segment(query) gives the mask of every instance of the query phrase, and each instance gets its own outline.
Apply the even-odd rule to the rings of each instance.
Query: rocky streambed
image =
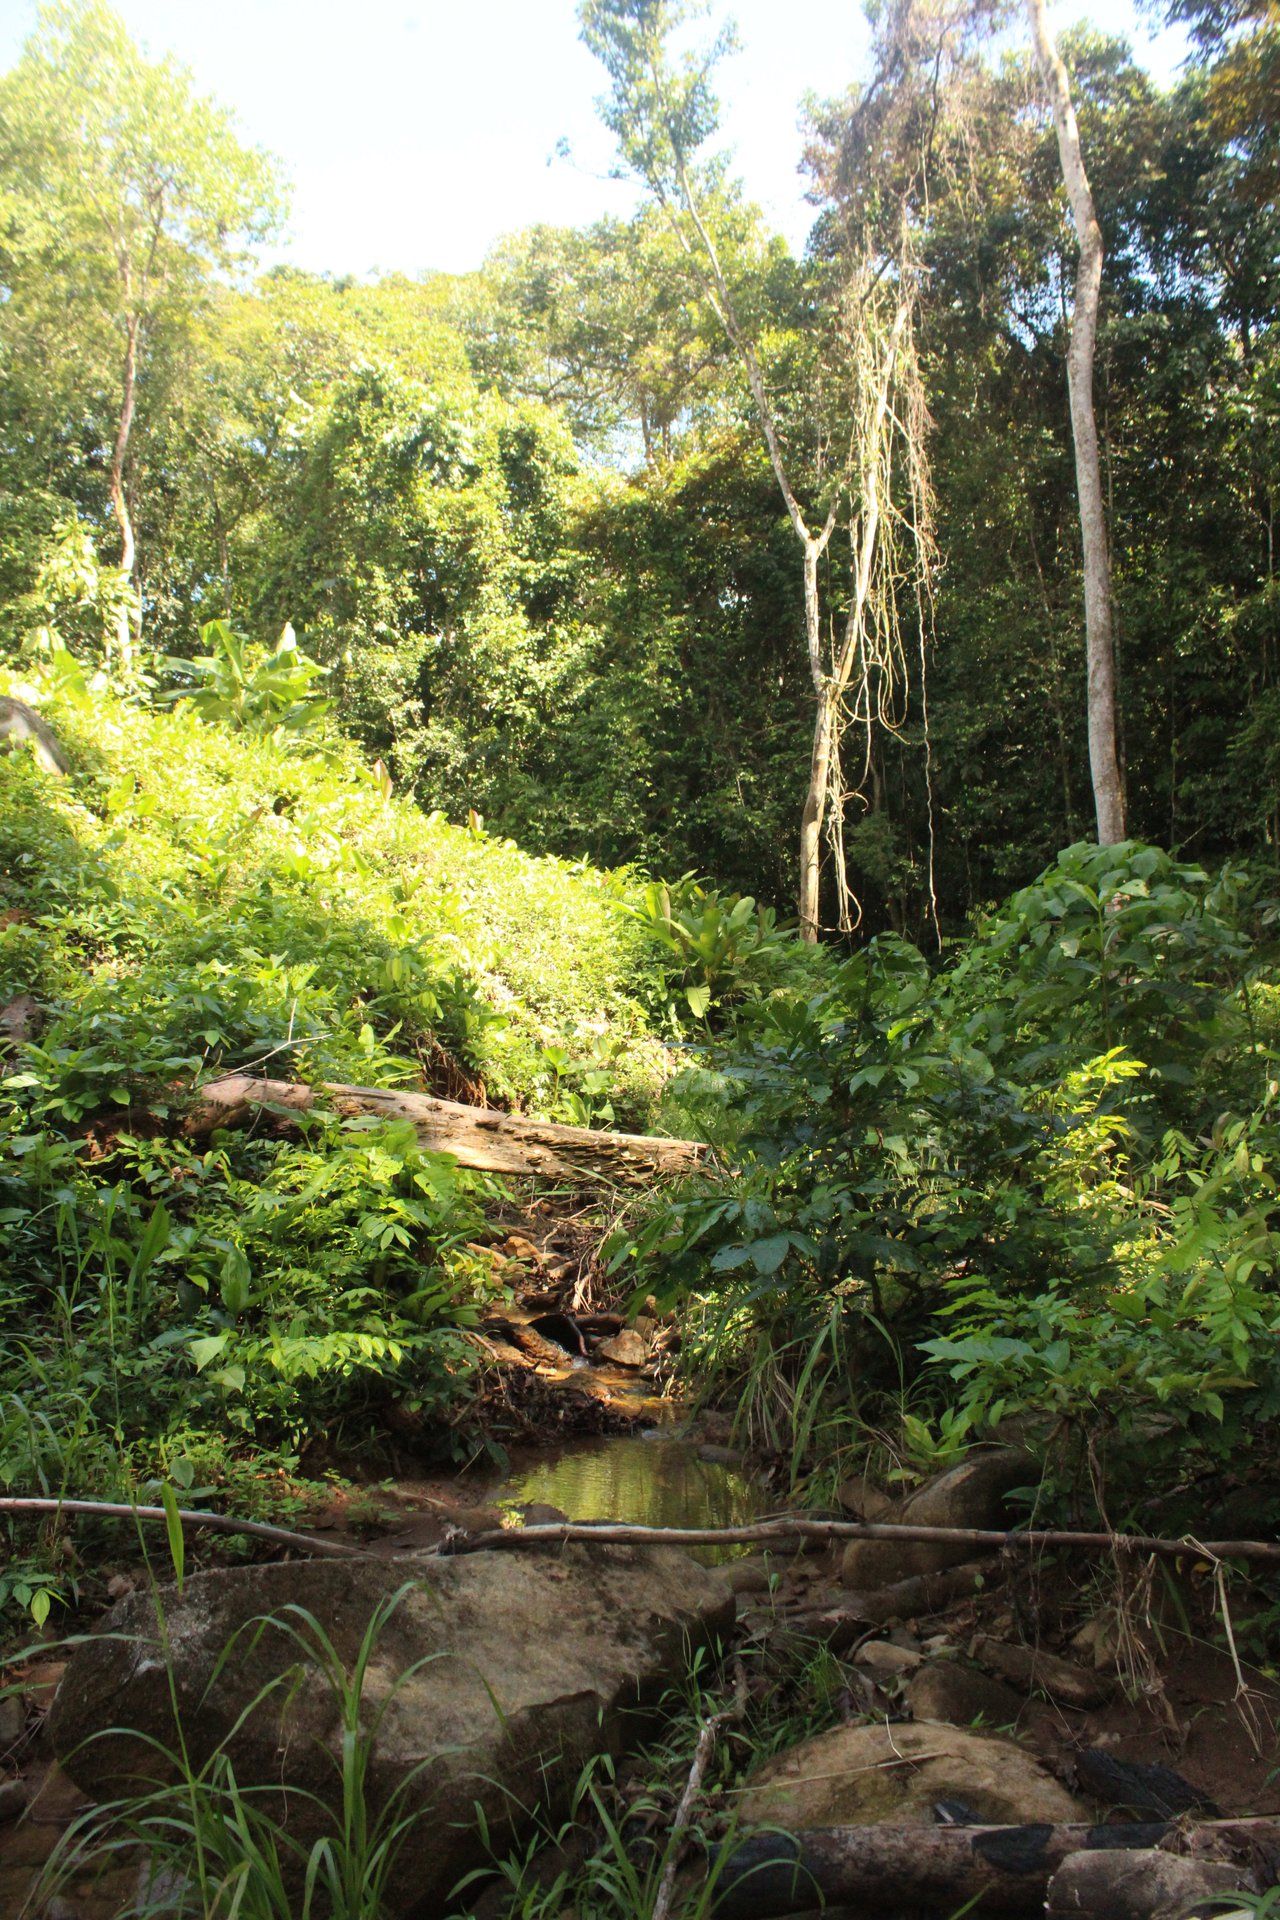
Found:
[[[1202,1610],[1194,1565],[1176,1571],[1178,1606],[1073,1566],[891,1540],[813,1551],[756,1552],[709,1568],[672,1549],[588,1544],[441,1555],[460,1527],[567,1512],[578,1518],[689,1519],[741,1520],[765,1498],[738,1462],[703,1457],[693,1436],[655,1434],[526,1462],[469,1507],[410,1484],[398,1488],[359,1558],[264,1565],[196,1576],[179,1592],[128,1594],[65,1669],[52,1712],[28,1699],[27,1724],[58,1761],[0,1847],[0,1894],[20,1885],[5,1857],[51,1805],[62,1809],[165,1772],[179,1724],[197,1768],[224,1754],[303,1848],[312,1844],[339,1801],[344,1729],[364,1728],[372,1815],[411,1820],[383,1912],[396,1920],[505,1909],[493,1887],[450,1900],[458,1876],[562,1823],[582,1774],[604,1753],[620,1758],[685,1709],[682,1678],[696,1665],[713,1735],[682,1872],[693,1889],[717,1847],[729,1850],[715,1910],[729,1920],[798,1913],[822,1898],[828,1911],[948,1913],[973,1896],[982,1912],[1104,1912],[1113,1920],[1142,1920],[1212,1888],[1262,1883],[1280,1857],[1280,1825],[1225,1826],[1219,1817],[1280,1813],[1272,1770],[1280,1703],[1273,1681],[1185,1628]],[[1016,1449],[981,1453],[898,1504],[862,1483],[841,1489],[847,1511],[978,1526],[1011,1519],[1006,1497],[1030,1464]],[[139,1912],[136,1859],[113,1887],[76,1881],[47,1912],[58,1920],[104,1920]],[[679,1816],[673,1794],[635,1831],[640,1850],[664,1843]],[[355,1722],[346,1678],[364,1665],[363,1702]]]

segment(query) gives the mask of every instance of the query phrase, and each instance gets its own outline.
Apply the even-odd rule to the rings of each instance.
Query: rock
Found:
[[[939,1725],[896,1724],[840,1728],[807,1741],[766,1763],[739,1797],[738,1808],[743,1824],[779,1826],[789,1831],[875,1824],[933,1826],[935,1802],[957,1800],[974,1810],[984,1823],[1072,1822],[1088,1818],[1080,1805],[1029,1755],[1008,1738]]]
[[[29,744],[37,762],[46,772],[60,776],[68,774],[69,767],[55,734],[44,719],[31,707],[11,696],[0,696],[0,749],[11,750],[14,746]]]
[[[565,1511],[554,1504],[538,1501],[523,1503],[514,1509],[525,1526],[559,1525],[568,1523],[569,1517]]]
[[[980,1638],[971,1647],[972,1657],[979,1665],[1024,1689],[1026,1693],[1041,1692],[1063,1706],[1084,1710],[1103,1705],[1112,1690],[1105,1677],[1039,1649]]]
[[[1017,1448],[972,1453],[964,1462],[929,1481],[881,1519],[924,1526],[988,1529],[1005,1525],[1003,1498],[1012,1488],[1032,1480],[1036,1470],[1031,1457]],[[846,1547],[840,1575],[846,1586],[863,1592],[917,1575],[934,1573],[972,1559],[976,1550],[970,1542],[936,1543],[886,1540],[854,1540]]]
[[[864,1478],[856,1476],[843,1481],[835,1492],[838,1506],[859,1521],[873,1524],[891,1514],[896,1504],[891,1496]]]
[[[848,1605],[867,1622],[880,1624],[896,1619],[907,1619],[939,1612],[957,1600],[982,1591],[990,1572],[989,1562],[965,1562],[936,1574],[916,1576],[870,1592],[855,1592],[849,1596]]]
[[[1180,1857],[1153,1847],[1129,1850],[1092,1850],[1068,1855],[1049,1881],[1045,1911],[1050,1920],[1069,1915],[1074,1920],[1155,1920],[1182,1913],[1204,1901],[1215,1900],[1215,1911],[1221,1912],[1221,1895],[1259,1887],[1249,1870],[1224,1862],[1206,1862]]]
[[[719,1570],[721,1576],[736,1594],[767,1593],[776,1582],[777,1574],[770,1555],[757,1554],[745,1557],[722,1566]]]
[[[381,1628],[365,1681],[363,1724],[375,1728],[367,1792],[374,1814],[398,1792],[415,1820],[395,1869],[388,1915],[400,1920],[434,1920],[458,1875],[490,1857],[478,1834],[477,1804],[488,1826],[490,1847],[502,1852],[526,1809],[555,1824],[586,1761],[637,1736],[633,1708],[656,1697],[713,1635],[733,1623],[734,1599],[722,1580],[674,1549],[571,1545],[554,1554],[494,1552],[389,1563],[365,1558],[251,1566],[196,1577],[159,1595],[174,1659],[173,1683],[188,1749],[197,1768],[225,1741],[242,1785],[288,1787],[288,1831],[306,1847],[325,1828],[312,1794],[332,1808],[339,1789],[340,1714],[333,1691],[313,1676],[307,1685],[278,1684],[302,1665],[299,1646],[280,1624],[250,1625],[293,1605],[320,1622],[349,1673],[374,1613],[403,1594]],[[110,1797],[166,1770],[161,1749],[175,1743],[169,1681],[151,1598],[141,1592],[124,1599],[72,1656],[49,1719],[54,1750],[77,1786],[94,1797]],[[278,1817],[287,1804],[270,1798]]]
[[[20,1045],[34,1039],[40,1031],[43,1023],[43,1016],[40,1008],[33,996],[28,993],[21,993],[7,1003],[0,1012],[0,1045]]]
[[[21,1779],[0,1780],[0,1824],[7,1824],[17,1820],[25,1810],[28,1802],[28,1789],[25,1781]]]
[[[613,1337],[600,1343],[597,1352],[600,1357],[621,1366],[639,1368],[644,1366],[648,1357],[648,1351],[643,1337],[631,1329],[625,1329]]]
[[[6,1754],[21,1738],[25,1728],[26,1716],[25,1703],[18,1693],[8,1693],[0,1697],[0,1756]]]
[[[980,1721],[986,1728],[1002,1728],[1016,1724],[1027,1701],[1001,1682],[956,1661],[931,1660],[913,1676],[906,1692],[906,1702],[916,1722],[935,1722],[970,1728]]]
[[[912,1672],[921,1665],[922,1656],[918,1650],[902,1647],[887,1641],[868,1641],[859,1648],[855,1658],[857,1664],[864,1667],[879,1680]]]
[[[709,1464],[726,1466],[732,1468],[740,1467],[744,1464],[745,1456],[742,1450],[729,1446],[706,1444],[698,1446],[698,1458]]]

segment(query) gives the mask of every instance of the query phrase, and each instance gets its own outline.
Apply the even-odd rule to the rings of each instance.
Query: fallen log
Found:
[[[981,1912],[1020,1915],[1042,1914],[1050,1880],[1073,1854],[1160,1848],[1166,1853],[1204,1852],[1208,1846],[1244,1875],[1260,1847],[1267,1851],[1280,1837],[1280,1828],[1274,1820],[1224,1821],[1184,1830],[1172,1823],[1091,1826],[1069,1825],[894,1827],[874,1825],[785,1833],[765,1831],[737,1844],[722,1868],[711,1910],[718,1920],[780,1920],[819,1907],[850,1905],[860,1911],[936,1908],[945,1913],[981,1900]]]
[[[326,1541],[272,1525],[201,1510],[176,1509],[176,1516],[184,1528],[201,1529],[251,1537],[320,1557],[347,1557],[360,1553],[358,1546],[340,1541]],[[126,1503],[48,1497],[0,1496],[0,1514],[79,1515],[128,1519],[141,1523],[167,1524],[170,1517],[167,1508]]]
[[[1119,1533],[1044,1529],[1013,1531],[890,1523],[841,1522],[784,1516],[736,1526],[692,1528],[660,1527],[614,1523],[567,1523],[455,1536],[439,1551],[457,1553],[495,1549],[522,1550],[586,1540],[600,1544],[696,1546],[700,1545],[759,1544],[800,1538],[818,1541],[884,1539],[969,1545],[982,1548],[1034,1551],[1075,1548],[1171,1558],[1234,1559],[1280,1565],[1280,1543],[1245,1540],[1202,1541],[1188,1537],[1180,1540]],[[851,1608],[859,1596],[851,1596]]]
[[[409,1121],[426,1149],[450,1154],[465,1168],[496,1173],[538,1175],[558,1179],[587,1177],[634,1183],[653,1173],[674,1174],[692,1171],[706,1153],[705,1145],[690,1140],[627,1134],[570,1126],[403,1091],[334,1083],[317,1086],[234,1073],[206,1084],[183,1126],[188,1137],[201,1137],[214,1129],[240,1126],[260,1109],[286,1119],[309,1111],[321,1101],[338,1114],[368,1114]]]

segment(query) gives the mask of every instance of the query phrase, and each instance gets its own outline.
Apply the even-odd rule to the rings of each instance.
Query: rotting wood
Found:
[[[320,1557],[348,1557],[359,1553],[360,1549],[344,1542],[329,1542],[264,1523],[245,1520],[210,1512],[177,1509],[177,1517],[185,1527],[250,1536]],[[0,1497],[0,1513],[63,1514],[130,1519],[151,1524],[168,1522],[169,1514],[165,1508],[121,1503],[41,1497],[6,1497]]]
[[[719,1878],[712,1910],[717,1920],[777,1920],[822,1906],[851,1904],[858,1912],[921,1907],[947,1912],[980,1899],[983,1913],[1041,1915],[1050,1879],[1066,1859],[1077,1853],[1162,1848],[1171,1853],[1214,1853],[1244,1863],[1280,1838],[1276,1820],[1222,1821],[1188,1829],[1169,1823],[1094,1826],[1039,1823],[1021,1826],[925,1827],[857,1826],[785,1833],[766,1831],[735,1844]]]
[[[762,1543],[799,1538],[821,1541],[879,1539],[1031,1551],[1074,1548],[1172,1558],[1234,1559],[1280,1565],[1280,1543],[1245,1540],[1206,1541],[1072,1530],[1007,1531],[888,1523],[839,1522],[788,1516],[739,1526],[698,1528],[651,1527],[610,1523],[568,1523],[456,1536],[438,1550],[453,1553],[501,1549],[519,1550],[579,1541],[607,1544],[683,1546]]]
[[[404,1091],[334,1083],[319,1086],[234,1073],[204,1085],[183,1129],[196,1138],[218,1127],[238,1127],[259,1109],[289,1119],[312,1109],[321,1099],[338,1114],[369,1114],[412,1123],[424,1148],[453,1155],[460,1165],[475,1170],[566,1179],[587,1177],[632,1183],[655,1173],[676,1174],[693,1170],[708,1151],[703,1144],[691,1140],[626,1134],[565,1125]]]

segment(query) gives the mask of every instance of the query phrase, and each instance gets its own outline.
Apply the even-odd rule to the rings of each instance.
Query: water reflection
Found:
[[[556,1506],[575,1521],[610,1520],[652,1526],[727,1526],[747,1523],[760,1515],[764,1506],[763,1489],[737,1469],[700,1459],[694,1443],[657,1434],[649,1438],[623,1437],[583,1444],[543,1458],[513,1476],[498,1493],[499,1504],[509,1507],[537,1501]],[[751,1550],[746,1547],[692,1549],[697,1558],[711,1564]]]

